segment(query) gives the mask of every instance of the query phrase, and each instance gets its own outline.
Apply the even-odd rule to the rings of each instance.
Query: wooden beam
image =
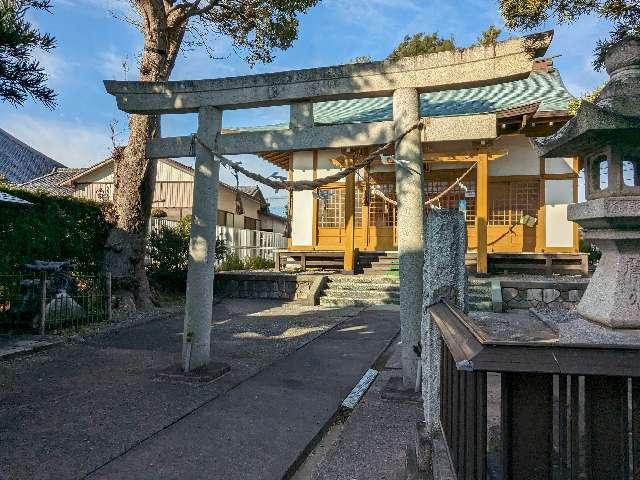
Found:
[[[447,153],[429,152],[424,153],[425,161],[430,162],[473,162],[478,161],[479,156],[478,152],[460,152],[451,154]],[[499,151],[487,152],[487,160],[490,161],[500,158],[508,154],[508,151],[504,150],[497,150]]]
[[[312,198],[312,245],[316,248],[318,245],[318,222],[319,198]],[[313,167],[312,175],[312,179],[317,180],[318,157],[318,151],[314,149],[312,162],[313,162],[312,169]]]
[[[477,265],[476,270],[478,275],[486,275],[488,271],[487,256],[487,237],[488,215],[488,153],[481,151],[478,154],[478,161],[476,169],[477,174],[476,193],[476,224],[477,246]]]
[[[492,49],[479,46],[465,49],[406,58],[398,60],[334,66],[319,68],[204,80],[158,82],[104,81],[107,92],[116,96],[118,108],[129,113],[152,114],[196,112],[201,106],[215,106],[222,109],[236,109],[282,105],[302,101],[320,102],[326,100],[390,96],[399,88],[413,88],[423,91],[444,90],[494,84],[513,79],[525,78],[531,73],[533,56],[545,54],[554,33],[545,33],[499,42]]]
[[[322,125],[302,128],[256,131],[224,131],[215,139],[205,139],[212,148],[225,155],[244,154],[350,147],[365,147],[385,144],[395,139],[393,121],[383,121],[356,124]],[[422,131],[423,142],[432,142],[462,140],[479,140],[492,139],[497,136],[495,114],[479,114],[448,117],[430,117]],[[195,142],[191,136],[155,138],[147,142],[147,158],[169,158],[190,157],[194,155]]]
[[[351,173],[346,177],[345,194],[345,226],[344,247],[345,251],[344,258],[344,270],[353,273],[355,268],[355,246],[354,242],[355,236],[355,173]]]

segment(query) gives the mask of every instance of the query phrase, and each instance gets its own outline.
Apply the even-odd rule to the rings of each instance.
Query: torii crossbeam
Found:
[[[390,61],[345,65],[216,79],[160,82],[105,81],[106,90],[116,97],[119,108],[128,113],[149,115],[198,112],[198,136],[210,149],[192,141],[192,137],[154,138],[147,146],[148,158],[196,156],[190,251],[183,344],[183,370],[188,371],[207,365],[210,355],[210,335],[212,308],[218,171],[219,165],[210,150],[223,154],[254,153],[278,150],[304,150],[318,148],[380,145],[394,140],[420,119],[420,92],[476,87],[527,77],[531,72],[533,58],[545,54],[554,33],[544,33],[500,42],[492,46],[481,46]],[[422,301],[423,230],[423,141],[435,141],[465,139],[489,140],[497,137],[495,114],[432,118],[424,131],[414,130],[396,143],[396,185],[398,208],[398,248],[400,268],[400,310],[404,385],[414,386],[417,363],[412,347],[419,342]],[[365,97],[393,97],[393,121],[340,125],[315,125],[313,115],[313,102]],[[243,132],[223,132],[221,127],[223,110],[283,105],[289,104],[291,109],[289,129]],[[478,265],[486,261],[486,230],[478,228]],[[486,172],[487,154],[478,159],[478,172]],[[481,251],[482,241],[485,246],[484,257]]]

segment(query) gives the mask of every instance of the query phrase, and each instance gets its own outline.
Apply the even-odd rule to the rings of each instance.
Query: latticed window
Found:
[[[356,186],[355,195],[355,227],[358,228],[362,227],[363,225],[362,217],[363,213],[364,187],[364,183]]]
[[[318,210],[318,224],[320,228],[344,228],[344,212],[345,190],[342,188],[335,188],[333,189],[321,189]]]
[[[377,195],[373,194],[370,196],[369,215],[369,221],[371,226],[380,227],[393,227],[396,223],[396,207],[383,199]],[[375,185],[375,188],[383,193],[389,198],[395,201],[395,184],[389,183],[385,183],[383,184]]]
[[[440,208],[451,209],[462,209],[465,213],[466,224],[474,224],[476,215],[475,181],[465,181],[457,185],[436,201]],[[435,197],[448,188],[455,181],[455,177],[450,179],[428,179],[425,183],[425,197],[428,199]]]
[[[511,219],[512,223],[519,223],[523,215],[537,216],[539,205],[539,182],[513,182],[511,185]]]
[[[509,187],[509,183],[491,183],[489,186],[488,213],[488,225],[499,226],[510,225],[510,210]]]
[[[500,182],[490,183],[489,187],[489,201],[488,224],[495,226],[507,226],[514,225],[520,222],[521,218],[525,215],[537,216],[539,205],[539,185],[537,181],[522,181],[518,182]]]

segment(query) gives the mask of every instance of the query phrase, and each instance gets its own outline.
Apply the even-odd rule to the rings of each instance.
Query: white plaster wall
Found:
[[[573,222],[567,221],[567,205],[573,202],[573,180],[547,180],[545,183],[545,214],[546,246],[551,247],[573,247]]]
[[[327,150],[318,150],[317,171],[317,178],[321,178],[338,172],[341,169],[337,167],[330,160],[341,155],[340,150],[336,149],[329,149]],[[341,181],[345,181],[342,178]]]
[[[291,231],[292,245],[297,246],[312,246],[313,198],[311,191],[297,191],[293,193],[293,202],[291,220]],[[293,180],[313,180],[313,151],[304,151],[302,152],[294,152],[292,160],[293,174]]]
[[[507,155],[489,162],[489,176],[539,175],[540,171],[540,161],[536,151],[531,144],[528,138],[523,135],[507,135],[498,138],[494,143],[493,148],[498,149],[503,149],[508,151]]]
[[[545,161],[545,174],[558,174],[573,173],[573,158],[546,158]]]

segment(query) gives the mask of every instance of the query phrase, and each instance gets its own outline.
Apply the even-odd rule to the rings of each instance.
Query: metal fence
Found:
[[[245,229],[223,226],[216,226],[216,238],[224,241],[229,251],[242,259],[249,257],[259,256],[265,259],[275,261],[275,251],[283,248],[287,248],[288,242],[287,238],[279,233]],[[150,230],[157,231],[163,226],[170,228],[175,227],[179,222],[160,218],[153,218],[150,224]]]
[[[30,331],[42,334],[57,333],[76,330],[87,325],[111,320],[111,279],[109,274],[86,275],[64,272],[40,272],[14,275],[0,275],[0,332],[17,331]]]

